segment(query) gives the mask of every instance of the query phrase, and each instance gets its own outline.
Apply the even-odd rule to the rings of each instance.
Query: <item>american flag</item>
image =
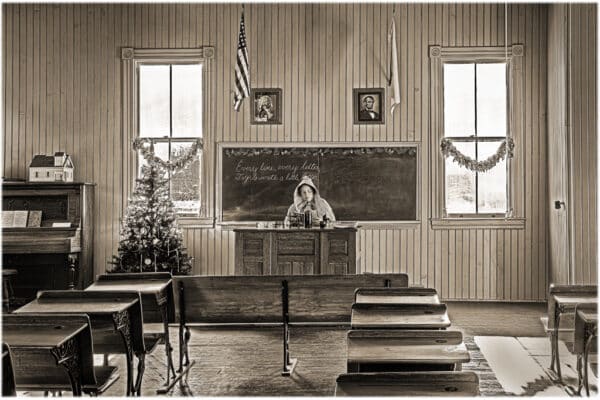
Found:
[[[238,112],[244,98],[249,97],[250,87],[250,77],[245,29],[244,16],[244,12],[242,8],[240,24],[239,37],[237,51],[237,62],[235,68],[235,82],[234,105],[234,110]]]

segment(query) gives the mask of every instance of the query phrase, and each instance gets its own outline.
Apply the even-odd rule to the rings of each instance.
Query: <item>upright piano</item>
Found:
[[[18,306],[34,299],[38,290],[53,289],[83,289],[93,282],[93,211],[94,185],[89,183],[57,182],[41,183],[35,182],[16,182],[4,181],[2,185],[3,189],[3,211],[42,211],[40,227],[2,227],[3,269],[15,269],[19,272],[12,280],[14,295],[13,303]],[[60,223],[61,227],[52,227],[55,222]]]

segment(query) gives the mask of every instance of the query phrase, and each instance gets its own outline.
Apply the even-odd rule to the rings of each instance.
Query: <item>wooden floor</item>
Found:
[[[176,396],[191,394],[198,396],[330,396],[334,394],[335,377],[346,370],[346,328],[293,327],[291,331],[291,353],[300,360],[293,377],[282,377],[280,373],[282,364],[281,328],[243,329],[193,329],[190,347],[191,356],[196,362],[189,374],[187,387],[176,386],[170,394]],[[463,369],[477,371],[480,377],[482,395],[500,395],[504,392],[495,375],[475,343],[474,336],[544,336],[539,319],[545,312],[545,305],[540,303],[535,304],[517,303],[448,303],[453,328],[462,330],[472,359],[471,363],[464,365]],[[159,346],[147,359],[142,395],[153,396],[164,378],[164,347]],[[124,391],[124,378],[122,378],[104,395],[121,396]],[[123,367],[123,357],[115,356],[110,362]],[[175,329],[171,337],[177,338]]]

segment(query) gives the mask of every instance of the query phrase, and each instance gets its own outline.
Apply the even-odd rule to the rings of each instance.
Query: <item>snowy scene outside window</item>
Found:
[[[139,136],[153,139],[155,154],[165,160],[177,158],[189,148],[197,138],[202,138],[202,64],[141,64],[138,69],[139,119]],[[170,195],[178,215],[198,215],[200,211],[200,186],[201,152],[199,152],[196,160],[183,170],[176,171],[170,178]],[[140,155],[138,166],[142,166],[146,161]]]
[[[444,91],[444,137],[451,137],[456,148],[465,155],[480,161],[494,154],[507,134],[507,63],[445,63],[443,67]],[[472,172],[454,162],[449,157],[445,163],[445,206],[447,214],[505,214],[507,210],[507,164],[505,160],[501,161],[492,169],[484,173]]]

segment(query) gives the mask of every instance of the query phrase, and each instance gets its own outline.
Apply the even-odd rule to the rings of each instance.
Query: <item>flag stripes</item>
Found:
[[[244,98],[249,97],[250,93],[250,75],[249,68],[247,44],[245,30],[244,11],[242,10],[238,40],[237,55],[237,61],[235,67],[235,82],[234,105],[234,110],[238,112]]]

